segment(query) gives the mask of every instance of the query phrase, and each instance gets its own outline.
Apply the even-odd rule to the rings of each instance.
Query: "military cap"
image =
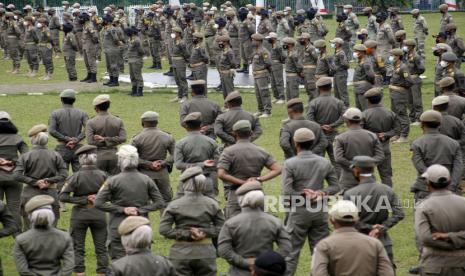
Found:
[[[357,33],[358,34],[368,34],[368,30],[364,28],[360,29]]]
[[[32,16],[36,17],[40,17],[41,15],[42,14],[38,11],[33,11],[32,14]]]
[[[442,78],[439,82],[440,89],[441,88],[448,87],[454,84],[455,84],[455,82],[454,78],[450,77],[446,77]]]
[[[251,9],[249,8],[255,7],[253,5],[249,3],[250,4],[246,4],[246,8]]]
[[[147,111],[143,113],[140,118],[143,121],[158,121],[159,115],[157,112],[151,111]]]
[[[62,5],[69,5],[69,2],[67,1],[62,1]]]
[[[276,13],[276,16],[283,16],[284,14],[284,12],[282,11],[276,11],[275,15]]]
[[[271,273],[266,275],[284,275],[284,274],[286,270],[286,262],[283,256],[278,253],[274,251],[273,252],[272,250],[261,253],[255,260],[254,266],[265,272]]]
[[[47,125],[43,124],[39,124],[34,126],[28,131],[28,136],[31,137],[36,136],[38,133],[43,132],[47,132],[48,128]]]
[[[306,13],[304,9],[299,9],[299,11],[298,9],[296,13],[299,15],[304,15]]]
[[[25,204],[24,208],[27,213],[31,213],[35,210],[48,205],[52,205],[55,200],[52,196],[46,195],[38,195],[33,197]]]
[[[177,26],[173,28],[174,33],[175,32],[182,33],[183,32],[181,28]]]
[[[175,5],[171,5],[171,8],[174,10],[179,10],[180,8],[180,6],[176,4]]]
[[[448,44],[444,43],[438,43],[431,49],[434,51],[441,50],[448,51],[452,51],[452,49]]]
[[[311,39],[311,37],[309,33],[304,32],[297,38],[300,39]]]
[[[26,16],[25,18],[24,16],[24,21],[31,21],[32,23],[33,19],[31,16]]]
[[[294,105],[297,104],[303,104],[303,100],[299,98],[292,98],[294,99],[290,99],[289,102],[288,100],[286,105],[288,109],[289,108]]]
[[[97,149],[97,147],[93,145],[86,145],[82,146],[75,151],[75,155],[87,154],[92,153],[96,153]]]
[[[226,1],[224,4],[224,5],[229,6],[233,5],[232,4],[231,1]]]
[[[403,50],[399,48],[395,48],[395,49],[390,50],[390,52],[392,55],[399,56],[403,56],[404,54]]]
[[[329,41],[332,43],[343,44],[344,42],[344,40],[338,37],[335,38]]]
[[[316,82],[316,86],[319,87],[326,86],[332,84],[332,78],[330,77],[323,77],[319,78]]]
[[[296,41],[292,38],[291,37],[287,37],[283,39],[282,42],[286,44],[290,44],[295,45]]]
[[[240,120],[234,124],[233,127],[233,131],[250,131],[251,129],[251,125],[250,121],[246,120]]]
[[[285,11],[292,11],[292,8],[288,6],[286,6],[284,10]]]
[[[293,140],[298,143],[313,141],[315,138],[314,132],[307,128],[300,128],[296,130],[293,136]]]
[[[93,106],[96,106],[106,102],[110,102],[110,95],[106,94],[101,94],[94,98],[93,102]]]
[[[377,96],[382,96],[383,94],[383,88],[381,87],[374,87],[365,92],[363,96],[366,98]]]
[[[73,8],[80,8],[81,5],[78,3],[74,3],[73,6]]]
[[[352,108],[348,108],[343,115],[343,118],[350,120],[362,120],[362,112],[357,108],[350,107]]]
[[[359,167],[366,168],[375,167],[376,165],[376,160],[373,158],[369,156],[355,156],[352,160],[350,168]]]
[[[356,51],[359,51],[366,52],[367,49],[365,45],[361,44],[356,44],[353,49]]]
[[[351,222],[355,222],[359,220],[359,212],[356,206],[352,201],[348,200],[339,200],[332,206],[328,213],[329,216],[333,219],[338,221]]]
[[[276,33],[274,32],[270,32],[266,38],[267,39],[271,38],[276,39],[278,38]]]
[[[64,12],[63,15],[63,17],[71,17],[71,14],[68,12]]]
[[[191,178],[201,174],[203,173],[203,169],[202,168],[198,166],[193,166],[195,167],[190,167],[185,170],[181,175],[179,180],[183,182]]]
[[[366,47],[367,48],[372,48],[377,47],[378,44],[377,41],[373,40],[368,40],[364,42],[364,44]]]
[[[441,10],[448,10],[448,5],[446,4],[442,4],[440,5],[439,5],[438,9]]]
[[[440,112],[433,110],[427,110],[421,114],[420,119],[421,122],[436,122],[440,123],[442,119],[442,116]]]
[[[420,10],[418,9],[413,9],[411,12],[412,15],[415,15],[420,13]]]
[[[457,56],[452,52],[446,52],[441,55],[441,60],[443,60],[447,62],[453,62],[457,61]]]
[[[5,111],[0,111],[0,120],[11,120],[11,118],[10,114]]]
[[[353,6],[351,5],[344,5],[343,8],[346,9],[353,9]]]
[[[399,30],[395,32],[395,37],[399,37],[405,35],[406,35],[406,31],[404,30]]]
[[[432,105],[433,107],[436,106],[444,104],[449,103],[449,96],[442,95],[440,96],[435,97],[432,101]]]
[[[7,9],[13,10],[14,8],[15,10],[15,5],[11,4],[9,4],[8,6],[7,4]]]
[[[26,10],[32,10],[32,6],[30,5],[26,5],[26,7],[25,5],[23,9]]]
[[[207,7],[211,4],[208,2],[203,2],[202,5],[203,7]]]
[[[409,46],[416,46],[416,41],[413,39],[407,39],[403,41],[404,45]]]
[[[219,36],[217,39],[218,42],[229,42],[230,40],[229,36],[225,35],[221,35],[223,36]]]
[[[103,11],[110,11],[111,9],[111,8],[107,6],[107,7],[104,8]]]
[[[263,190],[262,185],[259,181],[247,181],[247,182],[243,184],[236,190],[235,194],[238,196],[242,196],[246,194],[251,191],[259,190],[261,191]]]
[[[43,17],[42,17],[38,19],[37,18],[37,22],[42,23],[46,23],[47,21],[47,19]]]
[[[373,10],[372,7],[365,7],[363,10],[363,12],[371,12]]]
[[[60,94],[60,98],[75,98],[76,96],[76,91],[73,89],[67,89],[63,90]]]
[[[450,173],[448,169],[447,168],[443,166],[438,164],[434,164],[427,168],[427,169],[421,176],[431,182],[436,183],[446,183],[451,180],[450,179]]]
[[[457,28],[456,24],[454,23],[450,23],[446,25],[445,30],[447,31],[452,30],[456,30]]]
[[[326,47],[326,42],[324,40],[320,39],[318,40],[317,40],[313,43],[314,45],[314,47],[318,48],[322,48]]]
[[[238,91],[234,91],[232,92],[226,96],[225,101],[226,103],[237,98],[240,98],[241,96],[240,92]]]
[[[13,13],[15,15],[22,15],[22,12],[18,10],[14,10]]]
[[[197,121],[201,121],[202,115],[200,112],[191,112],[193,113],[189,113],[183,120],[183,122]]]
[[[94,7],[92,7],[88,9],[88,12],[92,13],[96,13],[97,11],[98,10]]]
[[[202,85],[206,85],[206,84],[205,80],[201,79],[199,80],[190,81],[192,82],[190,84],[192,88],[192,86]]]
[[[129,216],[122,221],[118,227],[118,232],[121,236],[128,235],[139,227],[145,225],[149,225],[150,227],[150,220],[144,217],[140,216]]]
[[[228,16],[235,16],[236,15],[234,11],[235,10],[229,10],[225,13],[227,17]]]
[[[263,41],[264,38],[263,35],[259,34],[260,33],[255,33],[250,37],[254,40],[259,41]]]

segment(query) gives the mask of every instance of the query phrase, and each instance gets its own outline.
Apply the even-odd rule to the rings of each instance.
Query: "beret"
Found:
[[[446,52],[441,55],[441,60],[443,60],[449,62],[453,62],[457,61],[457,57],[454,53],[450,52]]]
[[[431,182],[436,183],[445,183],[449,181],[450,179],[450,174],[449,170],[445,167],[441,165],[437,164],[434,164],[427,168],[427,169],[421,176]]]
[[[191,112],[193,113],[189,113],[183,120],[183,122],[196,121],[201,121],[202,115],[200,112]]]
[[[263,190],[262,185],[259,181],[247,181],[247,182],[241,185],[235,192],[236,195],[239,196],[244,195],[247,193],[251,191],[258,190]]]
[[[316,138],[315,137],[314,132],[307,128],[300,128],[296,130],[293,136],[293,140],[298,143],[312,141]]]
[[[403,36],[401,35],[406,35],[406,31],[404,30],[399,30],[395,32],[395,36],[398,37]]]
[[[350,120],[362,120],[362,112],[357,108],[350,107],[352,108],[348,108],[343,115],[343,118]]]
[[[52,204],[55,200],[52,196],[46,195],[39,195],[32,197],[25,205],[25,211],[28,213],[30,213],[39,208],[48,205],[52,205]]]
[[[367,48],[372,48],[377,47],[378,44],[377,41],[373,40],[368,40],[364,42],[364,44],[366,47]]]
[[[455,84],[455,82],[454,78],[450,77],[445,77],[439,81],[439,85],[441,89],[442,88],[450,86],[454,84]]]
[[[339,200],[332,206],[328,213],[329,216],[337,221],[354,222],[358,221],[359,217],[359,212],[357,207],[352,201],[348,200]]]
[[[356,44],[353,49],[357,51],[361,51],[365,52],[367,49],[365,45],[361,44]]]
[[[106,102],[110,102],[110,96],[107,94],[101,94],[94,98],[93,102],[93,106],[96,106]]]
[[[393,49],[389,52],[393,55],[398,56],[403,56],[404,54],[403,50],[399,48],[394,48],[396,49]]]
[[[357,167],[361,167],[365,168],[374,167],[376,166],[376,160],[373,158],[369,156],[355,156],[352,160],[351,164],[351,168]]]
[[[118,232],[121,236],[129,234],[135,230],[139,227],[145,225],[150,225],[150,220],[144,217],[140,216],[129,216],[122,221],[118,227]]]
[[[316,82],[316,86],[319,87],[325,86],[331,84],[332,84],[332,78],[330,77],[323,77],[319,78]]]
[[[383,95],[383,88],[381,87],[374,87],[365,92],[363,95],[366,98],[377,96],[379,96]]]
[[[193,34],[194,37],[199,38],[203,38],[204,36],[202,33],[196,32]]]
[[[293,98],[289,100],[286,105],[288,108],[296,104],[303,104],[303,100],[299,98]]]
[[[183,32],[181,28],[177,26],[173,28],[174,33],[175,32],[182,33]]]
[[[334,43],[343,44],[344,42],[344,40],[338,37],[335,38],[329,41],[332,43]]]
[[[436,106],[444,104],[449,103],[449,96],[443,95],[435,97],[432,101],[432,105],[433,107]]]
[[[251,129],[251,125],[250,121],[246,120],[240,120],[234,124],[233,127],[233,131],[250,131]]]
[[[229,42],[230,40],[229,36],[225,35],[221,36],[219,36],[216,40],[219,42]]]
[[[343,8],[346,9],[353,9],[353,6],[351,5],[344,5]]]
[[[416,41],[413,39],[407,39],[403,41],[404,45],[409,46],[416,46]]]
[[[411,12],[411,14],[419,14],[420,12],[420,10],[418,9],[413,9]]]
[[[63,90],[60,94],[60,98],[75,98],[76,96],[76,91],[73,89],[67,89]]]
[[[297,38],[300,39],[310,39],[311,37],[309,33],[304,32]]]
[[[324,40],[320,39],[318,40],[317,40],[313,43],[314,47],[319,48],[327,47],[326,46],[326,44]]]
[[[75,151],[75,155],[78,155],[86,153],[95,153],[97,151],[97,147],[93,145],[86,145],[82,146]]]
[[[235,16],[235,14],[234,10],[230,10],[225,13],[227,17],[228,16]]]
[[[157,112],[151,111],[147,111],[143,113],[140,118],[143,121],[157,121],[159,117],[159,114]]]
[[[264,39],[263,35],[262,35],[258,33],[254,33],[251,37],[253,40],[262,41]]]
[[[238,91],[234,91],[232,92],[226,96],[225,101],[226,103],[237,98],[240,98],[241,96],[240,92]]]
[[[440,112],[432,110],[427,110],[421,114],[420,119],[421,122],[436,122],[440,123],[442,120],[442,116]]]
[[[28,131],[28,136],[31,137],[36,136],[38,133],[43,132],[47,132],[48,128],[47,125],[43,124],[39,124],[34,126]]]
[[[193,166],[195,167],[190,167],[185,170],[184,171],[181,175],[179,180],[183,182],[195,176],[202,174],[203,172],[202,168],[198,166]]]
[[[289,37],[287,37],[283,39],[282,42],[288,44],[294,44],[292,45],[296,44],[296,42],[293,38]]]
[[[10,114],[5,111],[0,111],[0,120],[11,120],[11,118]]]

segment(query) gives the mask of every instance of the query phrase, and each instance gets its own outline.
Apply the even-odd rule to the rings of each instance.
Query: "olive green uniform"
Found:
[[[300,55],[301,63],[303,67],[303,71],[302,71],[304,79],[304,83],[305,89],[309,98],[309,101],[314,98],[318,96],[316,88],[316,76],[315,78],[316,64],[318,59],[318,55],[315,50],[316,50],[314,46],[310,44],[304,47]]]
[[[412,79],[409,73],[407,65],[403,61],[399,65],[395,65],[392,77],[390,83],[389,87],[391,102],[391,107],[392,111],[396,114],[401,126],[400,137],[408,137],[410,129],[410,120],[409,120],[407,108],[409,96],[409,89],[412,83]]]
[[[25,52],[24,50],[25,58],[28,63],[30,72],[31,71],[37,71],[39,67],[38,52],[38,45],[39,39],[38,35],[37,30],[36,28],[32,26],[28,26],[25,30],[24,36]]]
[[[450,34],[452,35],[448,35],[446,42],[452,49],[453,53],[458,57],[457,61],[455,63],[455,67],[459,69],[460,69],[462,61],[461,56],[462,58],[464,51],[465,53],[465,45],[463,39],[455,34]]]
[[[440,27],[439,32],[445,32],[446,30],[446,26],[451,23],[455,23],[454,22],[453,18],[451,14],[447,12],[446,12],[444,13],[443,13],[441,18],[440,21]]]
[[[207,87],[208,66],[209,62],[208,54],[206,49],[205,49],[200,43],[193,46],[191,54],[189,59],[190,67],[193,77],[194,80],[203,80],[206,82],[205,86]]]
[[[286,57],[285,65],[286,79],[286,97],[288,101],[294,98],[299,98],[299,77],[303,74],[304,68],[300,58],[300,53],[294,49],[292,51],[288,51]]]
[[[84,60],[86,67],[88,73],[97,74],[97,66],[96,62],[97,52],[99,45],[99,32],[94,27],[92,22],[87,21],[83,28],[82,36],[83,42],[82,40],[83,46],[83,54]]]
[[[83,55],[83,37],[82,39],[83,33],[83,25],[80,21],[79,16],[75,16],[73,20],[73,33],[75,34],[77,41],[80,54]]]
[[[428,28],[427,23],[424,17],[420,15],[418,17],[414,19],[414,23],[413,30],[416,43],[417,47],[417,51],[419,55],[423,58],[425,58],[425,43],[426,37],[428,34]]]
[[[177,275],[182,276],[198,275],[213,276],[217,276],[216,261],[216,250],[211,241],[217,238],[224,222],[224,216],[217,201],[199,193],[185,192],[185,195],[171,202],[166,209],[160,222],[160,226],[159,230],[160,234],[169,239],[173,239],[174,242],[170,249],[169,258],[176,269]],[[191,237],[191,227],[197,228],[201,231],[206,234],[206,238],[200,241],[194,241]]]
[[[216,119],[221,113],[221,107],[215,102],[202,95],[194,95],[190,101],[187,101],[182,104],[180,110],[180,118],[181,126],[185,117],[189,114],[195,112],[199,112],[203,115],[201,117],[202,123],[201,125],[204,129],[203,134],[206,135],[215,140],[216,136],[214,132],[214,124]]]
[[[116,147],[126,141],[126,131],[124,127],[123,122],[121,119],[106,112],[99,112],[96,116],[87,121],[85,136],[88,144],[97,146],[97,167],[111,175],[117,174],[119,171],[118,164],[118,159],[116,155]],[[99,135],[105,138],[105,140],[101,142],[94,141],[94,135]]]
[[[77,172],[80,166],[78,158],[75,154],[75,151],[81,146],[80,142],[85,138],[85,133],[84,129],[88,119],[87,113],[82,110],[74,108],[72,105],[63,104],[63,107],[52,112],[49,119],[49,134],[58,140],[58,144],[55,149],[61,156],[65,162],[68,169],[70,165],[74,173]],[[66,147],[66,144],[71,141],[76,141],[76,146],[72,149]]]
[[[155,182],[165,202],[170,202],[172,198],[172,189],[170,183],[169,174],[172,170],[173,164],[174,149],[175,143],[174,138],[169,134],[155,127],[147,127],[133,137],[131,141],[132,145],[137,148],[139,155],[139,171],[148,176]],[[162,161],[162,169],[158,171],[152,170],[152,161]]]
[[[186,71],[187,63],[189,62],[190,54],[188,50],[186,45],[182,39],[178,39],[173,42],[172,55],[171,57],[174,76],[176,84],[178,87],[178,98],[180,99],[188,96],[188,86],[186,76]]]
[[[17,22],[10,19],[7,24],[6,33],[6,39],[7,49],[8,55],[12,61],[12,70],[19,70],[20,66],[21,57],[20,56],[20,46],[19,46],[22,34],[21,30]]]
[[[394,15],[393,13],[390,18],[390,24],[394,33],[395,33],[400,30],[404,30],[404,26],[400,15],[396,14]]]
[[[234,63],[238,68],[240,65],[240,56],[241,58],[240,51],[240,45],[239,34],[240,24],[236,18],[235,17],[231,20],[228,20],[227,25],[226,23],[226,28],[228,32],[230,39],[231,48],[232,48],[234,55]]]
[[[55,215],[55,220],[54,225],[56,225],[60,216],[58,199],[57,184],[64,181],[68,175],[68,171],[65,163],[61,157],[57,152],[49,150],[45,147],[41,146],[34,146],[30,151],[21,155],[16,163],[14,173],[16,181],[26,184],[21,195],[21,210],[23,218],[24,230],[26,230],[30,228],[28,215],[24,209],[25,204],[33,197],[37,195],[47,195],[52,196],[55,200],[52,206],[53,211]],[[49,188],[40,190],[36,182],[41,179],[51,183]]]
[[[234,77],[235,73],[234,70],[236,67],[235,59],[233,50],[229,47],[225,47],[220,53],[218,57],[217,64],[218,69],[220,77],[222,91],[223,93],[223,98],[226,98],[227,95],[234,91]]]
[[[142,75],[143,60],[145,53],[141,41],[138,37],[134,36],[128,40],[128,54],[127,52],[128,60],[129,70],[132,87],[138,87],[139,89],[144,87],[144,81]]]
[[[372,13],[369,17],[368,15],[367,21],[366,28],[368,32],[368,39],[372,40],[376,40],[377,34],[379,28],[379,24],[376,21],[376,15],[375,17]]]
[[[285,100],[284,89],[284,84],[283,73],[284,65],[283,65],[286,61],[286,57],[283,49],[277,41],[271,47],[271,51],[270,51],[272,62],[271,68],[270,72],[271,88],[273,92],[273,95],[276,100]]]
[[[251,35],[255,33],[255,24],[251,21],[247,19],[240,23],[239,30],[240,52],[240,54],[244,68],[248,66],[248,62],[250,58],[251,52],[252,54],[251,39]]]
[[[119,47],[122,42],[115,26],[110,25],[104,27],[103,34],[103,49],[105,54],[106,66],[107,71],[110,77],[118,78],[120,69],[118,60],[120,59],[120,51]]]
[[[342,49],[338,49],[335,53],[331,63],[329,64],[334,72],[333,80],[334,84],[334,93],[335,97],[343,101],[346,107],[350,105],[348,92],[347,90],[347,86],[348,70],[350,67],[348,60],[348,58],[345,53]]]
[[[420,75],[425,72],[424,58],[416,53],[409,53],[406,57],[407,66],[411,79],[411,84],[408,95],[409,97],[409,106],[410,112],[409,116],[411,122],[419,121],[420,116],[423,112],[422,91],[421,92],[422,82]]]
[[[78,273],[85,273],[85,253],[86,235],[88,228],[91,231],[97,260],[96,274],[104,274],[108,265],[108,261],[106,245],[107,237],[107,230],[106,213],[95,208],[93,203],[88,200],[88,195],[96,195],[105,181],[107,177],[106,173],[100,170],[95,166],[83,166],[80,170],[67,179],[64,186],[61,191],[60,196],[60,201],[74,204],[71,214],[69,232],[73,240],[75,264],[73,272]]]
[[[214,126],[215,135],[219,137],[226,147],[227,146],[232,145],[236,143],[235,139],[233,135],[233,125],[240,120],[247,120],[251,123],[252,129],[252,133],[251,140],[252,142],[256,140],[260,137],[263,132],[258,118],[254,117],[253,115],[239,107],[233,107],[226,112],[218,116],[215,121]]]
[[[454,93],[448,92],[442,94],[445,95],[449,97],[449,102],[447,112],[448,114],[457,118],[460,120],[464,119],[463,118],[463,114],[465,114],[465,100],[463,97],[459,96]]]
[[[320,20],[316,18],[314,18],[309,22],[309,26],[308,33],[309,33],[311,38],[310,38],[312,43],[320,39],[324,39],[326,35],[329,31],[326,25],[323,20]]]
[[[161,67],[162,37],[162,28],[163,28],[161,20],[155,17],[154,17],[148,27],[148,31],[147,31],[149,39],[149,41],[150,53],[152,57],[153,65],[157,65]]]
[[[45,67],[45,72],[48,74],[53,74],[54,69],[53,60],[53,51],[51,41],[51,37],[50,30],[46,27],[42,28],[44,29],[38,31],[39,44],[39,55],[42,62]]]
[[[271,22],[268,18],[262,18],[260,21],[259,25],[257,27],[256,32],[264,37],[266,37],[270,34],[269,33],[274,31]],[[264,40],[263,45],[268,51],[271,51],[271,46],[269,42]]]
[[[384,60],[382,56],[377,53],[377,51],[376,51],[370,55],[367,54],[365,57],[366,59],[370,59],[372,64],[373,64],[373,70],[375,74],[375,79],[374,86],[377,87],[383,87],[384,83],[384,78],[386,75],[386,65]]]
[[[76,80],[77,78],[76,65],[76,54],[78,51],[78,45],[76,37],[74,33],[71,32],[63,36],[63,52],[65,63],[66,69],[70,80]]]
[[[372,60],[365,57],[357,61],[357,66],[354,70],[353,82],[356,107],[362,111],[367,108],[367,100],[363,96],[365,92],[372,88],[375,82],[375,75]]]
[[[379,26],[379,27],[376,39],[377,43],[377,51],[381,57],[385,60],[389,60],[388,59],[390,55],[390,51],[395,43],[395,39],[393,30],[389,24],[385,23],[384,23]],[[387,64],[386,68],[387,72],[387,76],[391,76],[392,74],[392,66]]]
[[[52,15],[54,16],[49,17],[49,27],[52,41],[53,49],[56,54],[61,53],[60,42],[60,33],[59,33],[61,26],[59,17],[56,15]]]
[[[146,175],[141,173],[134,169],[131,169],[109,178],[106,181],[98,193],[95,202],[95,207],[110,214],[108,230],[108,238],[109,254],[112,260],[116,260],[125,256],[125,251],[121,243],[121,237],[118,232],[118,226],[127,216],[124,212],[124,207],[134,207],[138,208],[138,215],[148,217],[149,213],[156,210],[163,209],[166,205],[155,183]]]
[[[205,47],[208,53],[209,60],[211,65],[215,65],[216,64],[215,53],[215,38],[216,32],[215,23],[213,19],[209,19],[211,20],[205,22],[204,30],[205,38]]]
[[[353,48],[357,42],[357,32],[360,26],[359,21],[357,15],[353,12],[351,12],[347,14],[347,19],[345,23],[351,32],[350,47],[350,54],[347,56],[351,56],[352,54]]]
[[[113,276],[123,276],[127,275],[136,276],[142,276],[146,275],[157,276],[177,276],[176,271],[169,260],[168,261],[165,257],[154,255],[147,249],[139,249],[129,253],[125,256],[113,262],[112,263],[107,270],[106,275]]]
[[[352,31],[351,31],[346,22],[339,22],[337,27],[336,28],[336,33],[335,37],[339,37],[339,38],[343,39],[344,43],[342,44],[342,48],[345,54],[348,59],[352,59],[351,43],[353,35]]]
[[[262,45],[258,49],[254,49],[250,62],[252,66],[254,80],[255,92],[256,97],[258,106],[258,112],[262,113],[271,114],[272,107],[270,93],[269,89],[270,83],[270,74],[269,72],[271,68],[272,62],[270,53]]]

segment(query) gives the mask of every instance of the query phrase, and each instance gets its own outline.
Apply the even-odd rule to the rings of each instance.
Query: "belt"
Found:
[[[299,75],[297,73],[293,73],[289,72],[290,73],[286,72],[286,76],[290,77],[297,76]]]
[[[193,68],[198,67],[205,64],[204,62],[198,62],[200,63],[191,64],[190,66]]]
[[[407,89],[403,87],[394,85],[389,85],[389,89],[394,90],[392,91],[403,92],[407,91]]]
[[[273,59],[272,62],[282,63],[281,62],[280,60]]]
[[[263,70],[253,71],[253,74],[254,76],[266,73],[269,71],[265,69],[266,70]]]
[[[316,65],[303,65],[303,68],[306,69],[311,69],[316,68]]]
[[[227,74],[231,73],[231,70],[218,70],[219,72],[223,74]]]
[[[323,74],[319,75],[315,75],[315,78],[318,79],[324,77],[328,77],[328,75],[326,74]]]
[[[29,45],[34,45],[37,43],[33,42],[27,42],[24,44]]]
[[[230,36],[230,38],[238,38],[238,36]]]
[[[184,58],[182,57],[173,56],[172,59],[177,60],[184,60]]]
[[[205,38],[213,37],[215,35],[205,35]]]
[[[17,36],[13,35],[9,35],[6,37],[11,38],[17,38]]]
[[[443,250],[434,249],[429,247],[423,247],[423,253],[425,254],[429,254],[437,256],[442,256],[461,257],[465,257],[465,250],[453,250],[449,251]]]
[[[46,46],[50,45],[50,43],[38,43],[39,46]]]
[[[356,81],[352,83],[355,85],[368,83],[367,81],[363,80],[361,81]]]
[[[199,241],[186,241],[176,240],[175,239],[174,244],[180,244],[197,245],[208,245],[212,244],[212,240],[211,238],[207,238]]]

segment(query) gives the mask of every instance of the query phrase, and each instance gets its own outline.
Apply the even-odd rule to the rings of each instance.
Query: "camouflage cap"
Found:
[[[140,216],[129,216],[123,220],[118,227],[118,232],[120,236],[128,235],[139,227],[145,225],[149,225],[150,227],[150,220],[144,217]]]
[[[439,82],[440,89],[441,88],[443,88],[448,87],[454,84],[455,84],[455,82],[454,78],[450,77],[446,77],[442,78]]]
[[[37,135],[38,133],[43,132],[47,132],[48,130],[48,126],[44,124],[40,124],[33,126],[28,132],[28,137],[32,137]]]
[[[31,213],[35,210],[48,205],[52,205],[53,204],[55,200],[52,196],[46,195],[38,195],[33,197],[25,204],[24,209],[27,213]]]
[[[97,147],[93,145],[86,145],[82,146],[75,151],[75,155],[77,156],[83,154],[96,153],[97,151]]]
[[[246,120],[240,120],[234,124],[233,127],[233,131],[251,131],[251,125],[250,121]]]
[[[259,181],[252,180],[254,181],[248,181],[240,186],[235,192],[235,193],[237,196],[241,196],[246,194],[251,191],[259,190],[261,191],[263,190],[262,185]]]
[[[300,143],[311,141],[313,141],[315,138],[314,132],[307,128],[299,128],[294,132],[293,139],[295,142]]]
[[[442,120],[442,116],[440,112],[433,110],[427,110],[421,114],[420,119],[421,122],[436,122],[440,123]]]

